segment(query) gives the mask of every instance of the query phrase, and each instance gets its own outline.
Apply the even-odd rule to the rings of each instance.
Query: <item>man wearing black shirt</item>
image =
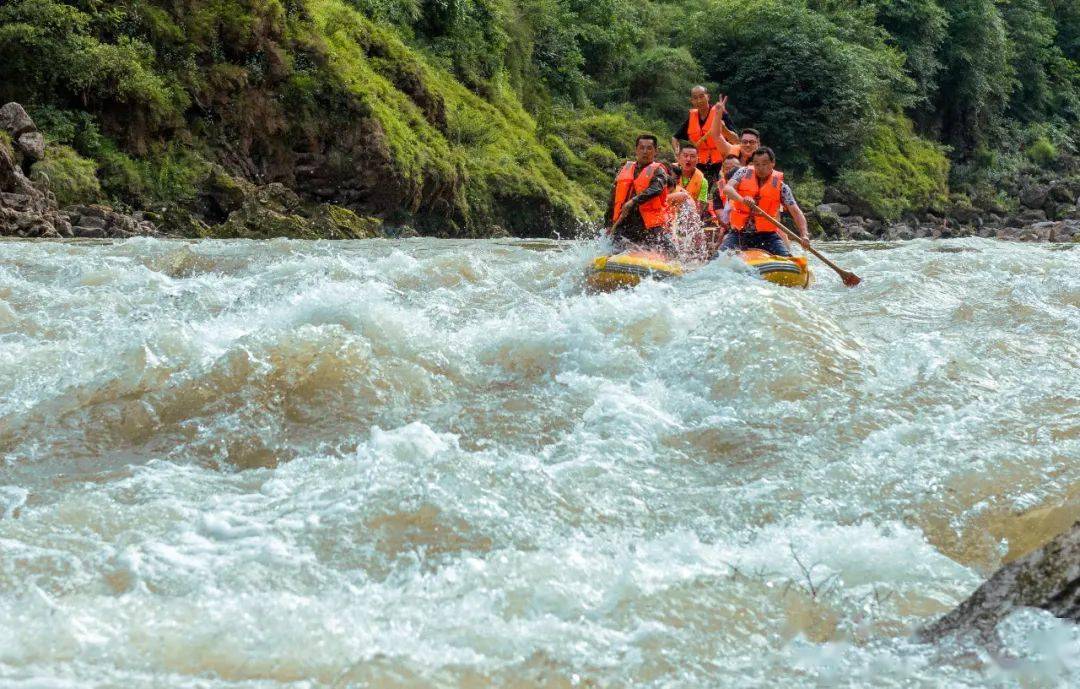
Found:
[[[697,147],[699,156],[698,168],[702,170],[709,182],[713,183],[718,179],[725,150],[724,144],[719,144],[713,139],[714,133],[712,124],[714,117],[719,116],[727,125],[727,131],[732,129],[729,117],[723,107],[727,97],[722,96],[717,108],[710,108],[708,91],[703,85],[693,86],[690,92],[690,103],[692,107],[687,117],[676,130],[671,142],[672,147],[677,159],[683,141],[688,141]]]

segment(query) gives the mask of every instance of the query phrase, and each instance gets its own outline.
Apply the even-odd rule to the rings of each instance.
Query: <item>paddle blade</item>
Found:
[[[853,273],[844,270],[840,275],[845,286],[850,287],[855,287],[861,283],[862,279]]]

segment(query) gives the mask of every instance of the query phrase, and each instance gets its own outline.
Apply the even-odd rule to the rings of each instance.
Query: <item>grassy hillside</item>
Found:
[[[0,62],[21,78],[0,80],[0,100],[23,102],[56,147],[42,169],[70,200],[94,197],[131,208],[189,214],[220,224],[228,211],[222,179],[286,185],[306,203],[329,203],[427,232],[455,236],[486,235],[497,227],[518,235],[571,234],[582,221],[598,218],[612,173],[641,129],[666,135],[685,113],[686,91],[696,81],[731,94],[735,123],[760,129],[810,203],[826,190],[885,220],[928,209],[946,213],[951,204],[1009,205],[1009,178],[1073,174],[1080,126],[1080,13],[1073,2],[1040,0],[763,0],[758,3],[625,0],[11,0],[0,6]]]

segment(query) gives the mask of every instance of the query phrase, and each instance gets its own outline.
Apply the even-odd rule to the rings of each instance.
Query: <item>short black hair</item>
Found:
[[[753,135],[757,138],[760,143],[761,139],[761,136],[759,131],[755,129],[751,128],[746,128],[741,130],[740,135],[740,139],[742,135],[749,134]]]
[[[688,149],[692,149],[696,151],[698,150],[697,146],[692,143],[686,143],[688,144],[681,145],[680,148],[680,154],[682,150]]]
[[[776,159],[774,151],[768,147],[759,147],[752,155],[751,159],[764,155],[768,157],[771,162],[775,162]]]
[[[639,135],[635,141],[635,147],[642,140],[651,140],[653,143],[653,145],[658,147],[659,143],[658,139],[655,135],[647,133]]]

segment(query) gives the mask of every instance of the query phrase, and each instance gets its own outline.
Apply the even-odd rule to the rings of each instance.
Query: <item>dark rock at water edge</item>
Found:
[[[74,237],[117,237],[150,236],[158,234],[155,224],[138,214],[126,215],[118,212],[106,206],[95,204],[66,207],[63,212],[70,222]]]
[[[294,191],[277,182],[259,187],[234,179],[227,190],[224,181],[220,178],[212,188],[217,188],[215,202],[228,214],[224,222],[201,231],[201,236],[227,238],[362,239],[381,236],[381,221],[375,218],[360,216],[346,208],[331,204],[305,204]]]
[[[1062,619],[1080,622],[1080,521],[1041,548],[1001,568],[958,607],[936,622],[920,630],[918,636],[925,641],[936,641],[952,635],[974,637],[980,642],[990,644],[996,643],[996,628],[999,622],[1015,609],[1022,607],[1041,608]]]
[[[94,205],[74,206],[60,210],[46,178],[33,182],[25,175],[32,163],[45,158],[46,141],[22,106],[16,103],[9,103],[0,108],[0,130],[6,138],[0,138],[0,236],[12,236],[25,238],[122,237],[158,234],[154,224],[144,218],[126,215],[105,206]]]
[[[165,228],[172,236],[232,238],[364,239],[382,235],[382,220],[361,216],[347,208],[333,204],[304,202],[293,190],[278,182],[259,186],[231,175],[219,166],[212,166],[201,186],[201,196],[185,204],[170,204],[152,211],[124,213],[100,203],[81,203],[59,208],[47,175],[35,174],[33,182],[27,175],[30,165],[45,157],[46,141],[24,109],[17,102],[0,107],[0,130],[7,138],[0,138],[0,235],[30,238],[126,238],[136,236],[160,236],[159,228]]]

